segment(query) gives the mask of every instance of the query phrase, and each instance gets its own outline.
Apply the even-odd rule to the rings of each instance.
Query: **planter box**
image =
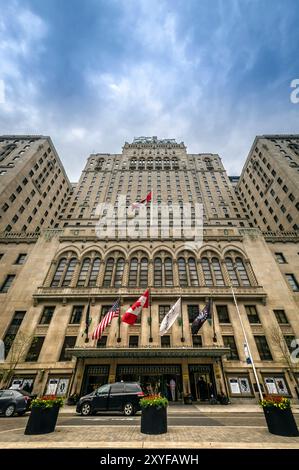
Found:
[[[269,432],[273,434],[284,436],[299,436],[299,434],[295,420],[292,412],[290,408],[283,410],[273,407],[265,407],[263,409]]]
[[[146,434],[160,434],[167,433],[167,407],[158,408],[151,406],[152,407],[143,408],[141,418],[141,433]]]
[[[50,408],[45,408],[45,409],[37,407],[32,408],[27,424],[24,434],[26,435],[39,434],[44,434],[54,432],[58,416],[59,410],[59,406],[54,406]]]

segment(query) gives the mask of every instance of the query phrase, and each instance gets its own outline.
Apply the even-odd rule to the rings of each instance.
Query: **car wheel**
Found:
[[[17,412],[18,416],[24,416],[26,412],[27,411],[23,411],[21,412]]]
[[[132,416],[134,413],[134,407],[132,403],[129,402],[124,405],[123,412],[125,416]]]
[[[5,410],[4,414],[6,418],[7,417],[12,417],[14,415],[15,411],[15,406],[13,405],[9,405]]]
[[[92,410],[91,409],[91,405],[88,403],[83,403],[81,407],[81,415],[86,416],[90,415]]]

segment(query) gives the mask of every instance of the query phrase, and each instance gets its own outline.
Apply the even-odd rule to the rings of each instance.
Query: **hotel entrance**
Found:
[[[216,386],[214,377],[213,366],[209,365],[191,364],[189,367],[189,373],[191,392],[194,400],[203,401],[209,401],[212,397],[216,398],[217,394]]]
[[[81,391],[81,397],[92,392],[97,388],[101,387],[100,386],[108,383],[109,369],[109,365],[90,365],[85,367],[85,371],[84,376],[83,383]]]
[[[160,393],[171,401],[176,401],[181,399],[183,390],[182,385],[182,374],[180,365],[142,365],[118,365],[116,369],[116,381],[132,381],[140,383],[140,384],[145,394]]]

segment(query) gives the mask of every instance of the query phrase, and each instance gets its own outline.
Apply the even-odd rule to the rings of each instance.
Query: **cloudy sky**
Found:
[[[161,138],[173,138],[186,144],[189,152],[212,152],[220,154],[230,175],[239,173],[255,135],[266,133],[298,133],[299,117],[299,105],[290,101],[291,81],[299,77],[299,9],[297,0],[26,0],[0,0],[0,82],[4,88],[4,102],[0,102],[0,134],[43,134],[51,136],[72,181],[77,181],[87,156],[92,152],[120,152],[122,144],[140,135],[156,135]]]

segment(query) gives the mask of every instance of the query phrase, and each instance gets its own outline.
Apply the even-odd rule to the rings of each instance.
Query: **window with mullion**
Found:
[[[78,278],[77,287],[83,287],[86,285],[87,275],[89,271],[91,262],[90,258],[85,258],[82,263],[80,273]]]
[[[100,258],[96,257],[93,261],[88,283],[88,287],[95,287],[99,272],[100,266]]]
[[[204,276],[206,286],[213,286],[213,280],[211,271],[210,266],[209,259],[207,258],[202,258],[201,262]]]
[[[165,282],[165,286],[173,286],[173,266],[172,259],[168,257],[164,259],[164,264]]]
[[[257,310],[255,306],[256,305],[245,305],[245,308],[249,322],[249,323],[254,324],[256,324],[261,323],[259,317]]]
[[[106,263],[104,278],[103,283],[103,287],[109,287],[111,286],[113,270],[114,266],[114,259],[109,257]]]
[[[239,356],[238,351],[236,344],[235,339],[233,335],[225,335],[227,336],[223,336],[223,338],[224,346],[230,348],[230,353],[226,356],[228,360],[239,360]]]
[[[130,265],[129,276],[129,287],[133,287],[137,286],[138,265],[138,259],[136,258],[132,258]]]
[[[58,287],[60,283],[62,276],[63,273],[66,266],[67,262],[66,258],[62,258],[59,262],[51,284],[51,287]]]
[[[148,259],[144,257],[144,258],[141,259],[140,265],[139,284],[140,287],[147,287],[148,283]]]
[[[236,258],[236,266],[243,286],[250,286],[250,282],[248,277],[247,272],[242,259],[240,258]]]
[[[118,258],[116,265],[114,282],[114,286],[117,287],[121,287],[122,285],[122,281],[124,269],[125,262],[124,258]]]
[[[55,308],[54,306],[48,306],[44,307],[40,320],[39,324],[45,324],[43,325],[50,324]]]
[[[214,273],[215,280],[216,286],[224,286],[224,281],[223,277],[219,260],[217,258],[213,257],[212,260],[212,265]]]
[[[282,309],[277,309],[272,311],[274,312],[274,313],[278,323],[281,324],[288,324],[289,322],[284,310]]]
[[[180,257],[178,260],[178,269],[180,286],[182,287],[186,287],[188,286],[188,282],[186,266],[186,262],[184,258]]]
[[[168,313],[170,309],[170,305],[159,305],[159,322],[160,324],[163,320],[166,314]]]
[[[189,274],[190,282],[191,286],[199,286],[199,283],[197,269],[196,262],[194,258],[189,258],[188,260]]]
[[[162,262],[161,258],[155,258],[154,263],[154,284],[157,288],[158,287],[162,286]]]
[[[26,357],[25,361],[28,362],[35,362],[38,360],[44,341],[45,337],[43,336],[38,336],[34,337]]]
[[[271,352],[269,348],[268,343],[265,336],[258,335],[260,336],[254,336],[254,337],[256,344],[261,360],[273,360]]]
[[[62,283],[62,287],[67,287],[70,285],[75,268],[77,262],[77,258],[71,258],[68,265],[64,278],[63,282]]]
[[[229,275],[230,280],[233,286],[239,286],[240,284],[236,273],[234,267],[233,261],[231,258],[227,257],[225,260],[226,267]]]
[[[294,335],[284,335],[284,339],[287,346],[290,354],[294,351],[294,347],[292,347],[292,341],[296,339]]]

